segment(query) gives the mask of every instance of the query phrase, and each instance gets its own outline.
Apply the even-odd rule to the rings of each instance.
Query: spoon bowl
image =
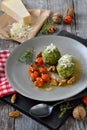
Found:
[[[51,106],[46,104],[40,103],[42,104],[38,104],[32,107],[29,112],[31,114],[38,117],[39,116],[40,117],[44,117],[49,116],[52,112],[53,106]]]

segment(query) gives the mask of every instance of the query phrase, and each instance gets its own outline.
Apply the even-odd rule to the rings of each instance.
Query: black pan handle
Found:
[[[64,30],[60,31],[57,35],[69,37],[76,40],[80,42],[86,46],[87,46],[87,39],[84,39],[71,33]]]

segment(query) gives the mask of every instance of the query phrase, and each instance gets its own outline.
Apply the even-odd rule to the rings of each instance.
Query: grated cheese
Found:
[[[55,48],[56,50],[56,46],[52,43],[46,47],[47,54],[48,53],[49,53],[53,51]]]
[[[70,67],[75,64],[72,62],[73,59],[71,55],[65,54],[67,55],[62,56],[59,60],[58,63],[61,63],[62,66],[64,66],[64,68]]]
[[[13,23],[10,28],[10,36],[13,37],[17,38],[26,37],[28,33],[32,28],[31,29],[30,25],[25,25],[21,22],[16,22],[18,23]]]

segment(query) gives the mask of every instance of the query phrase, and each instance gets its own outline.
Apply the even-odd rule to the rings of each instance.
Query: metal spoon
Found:
[[[35,116],[38,117],[46,117],[50,115],[51,115],[53,108],[58,105],[62,103],[75,100],[80,98],[86,95],[87,95],[87,91],[86,93],[83,93],[71,98],[66,99],[58,102],[55,104],[51,106],[44,103],[38,104],[30,108],[29,112],[30,114]]]

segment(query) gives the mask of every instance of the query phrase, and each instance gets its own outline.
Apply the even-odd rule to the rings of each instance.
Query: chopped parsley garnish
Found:
[[[19,61],[23,63],[30,64],[33,62],[34,56],[34,49],[29,49],[31,50],[26,50],[23,55],[19,58]]]

